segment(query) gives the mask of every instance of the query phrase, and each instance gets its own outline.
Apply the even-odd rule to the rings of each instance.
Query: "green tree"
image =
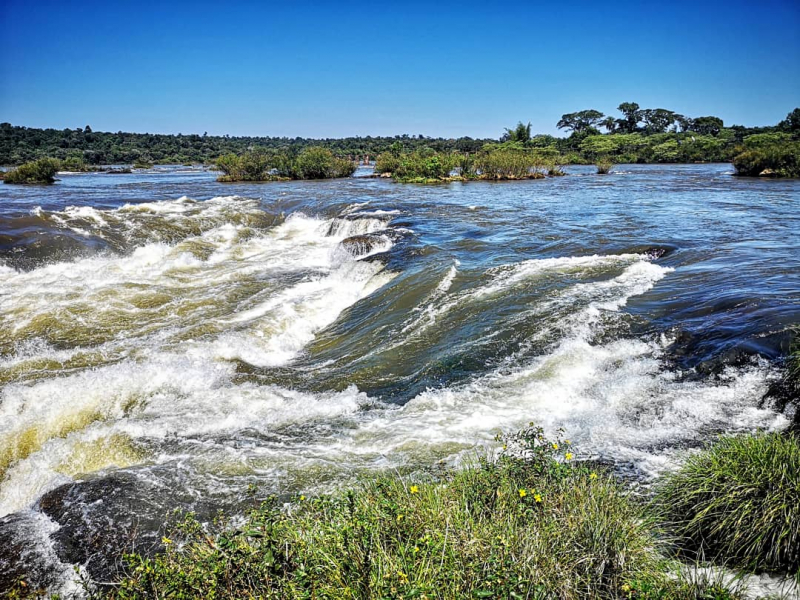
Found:
[[[531,138],[531,123],[523,124],[520,120],[514,129],[505,128],[506,133],[502,136],[501,141],[519,142],[525,144],[529,142]]]
[[[620,133],[632,133],[638,130],[638,124],[641,120],[641,115],[640,106],[634,102],[625,102],[618,105],[618,110],[624,115],[623,119],[619,119],[616,121],[618,129]]]
[[[777,127],[783,131],[791,133],[796,135],[800,133],[800,108],[796,108],[790,112],[784,120],[779,123]]]
[[[605,115],[599,111],[593,109],[589,109],[572,113],[564,114],[556,125],[560,129],[566,129],[576,133],[582,132],[595,127],[602,121]]]
[[[711,116],[704,116],[690,120],[689,126],[689,130],[705,135],[717,136],[723,127],[723,120],[717,117]]]

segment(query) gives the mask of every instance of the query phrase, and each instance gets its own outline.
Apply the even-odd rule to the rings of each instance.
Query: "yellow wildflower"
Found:
[[[571,452],[567,452],[565,455],[565,459],[568,461],[572,459],[573,458],[573,454]]]
[[[554,442],[553,441],[552,446],[554,450],[558,450],[559,448],[559,447],[558,443]]]
[[[165,543],[163,544],[168,545],[173,543],[172,540],[167,537],[162,537],[162,543]]]
[[[519,493],[520,498],[524,498],[527,494],[526,490],[525,489],[521,489],[520,488]]]
[[[414,485],[410,486],[410,492],[411,494],[415,494],[419,492],[418,486],[417,485]]]
[[[593,471],[590,475],[590,479],[592,480],[596,480],[598,477],[598,475],[594,472]]]
[[[540,503],[542,502],[542,498],[540,494],[536,493],[534,496],[534,499],[536,503]]]
[[[303,501],[307,498],[303,495],[301,495],[299,499],[301,500],[299,501]]]

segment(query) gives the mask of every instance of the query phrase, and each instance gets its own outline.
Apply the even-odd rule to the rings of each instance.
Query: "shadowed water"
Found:
[[[788,419],[764,398],[800,313],[800,182],[734,178],[729,165],[622,166],[606,177],[575,166],[569,176],[536,181],[415,186],[373,179],[257,184],[219,184],[203,170],[166,168],[127,175],[65,175],[52,187],[0,186],[0,541],[0,588],[23,573],[55,588],[69,580],[75,563],[97,576],[109,576],[117,554],[132,546],[149,549],[166,514],[175,507],[211,514],[218,507],[241,510],[251,484],[263,493],[289,494],[327,489],[371,469],[420,469],[440,462],[453,463],[476,446],[491,445],[494,435],[534,421],[548,428],[564,427],[580,453],[612,462],[621,470],[646,478],[665,468],[676,452],[724,431],[785,427]]]

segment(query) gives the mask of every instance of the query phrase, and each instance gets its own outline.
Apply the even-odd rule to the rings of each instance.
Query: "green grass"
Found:
[[[679,469],[667,475],[658,486],[654,507],[684,554],[717,561],[748,570],[786,573],[800,581],[800,440],[794,435],[775,433],[723,437],[703,451],[688,457]]]
[[[4,183],[9,184],[52,184],[55,180],[55,176],[59,169],[61,164],[59,160],[51,158],[42,158],[40,159],[26,163],[12,170],[5,173]]]
[[[590,599],[613,598],[734,598],[730,592],[707,585],[690,584],[668,574],[669,565],[661,558],[654,526],[641,505],[628,496],[613,477],[575,464],[568,441],[545,439],[540,429],[531,428],[504,440],[508,449],[497,460],[481,459],[468,468],[425,477],[375,476],[342,493],[314,498],[300,497],[285,511],[274,501],[264,503],[235,529],[224,518],[205,526],[189,516],[163,538],[164,552],[153,559],[128,555],[126,576],[109,594],[116,599],[161,598],[465,598]]]

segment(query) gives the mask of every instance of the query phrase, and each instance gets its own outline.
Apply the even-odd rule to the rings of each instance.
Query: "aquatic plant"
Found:
[[[127,576],[110,592],[111,597],[125,599],[153,597],[374,598],[638,598],[703,598],[704,587],[667,575],[669,567],[656,553],[658,542],[651,530],[652,523],[612,477],[575,462],[566,439],[546,440],[541,429],[532,427],[503,440],[505,449],[496,460],[482,457],[468,468],[419,477],[379,476],[367,478],[356,487],[331,496],[311,497],[299,493],[288,510],[281,510],[274,498],[264,503],[237,527],[224,518],[207,527],[189,515],[163,537],[164,552],[154,558],[127,556]],[[731,598],[722,591],[713,598]]]
[[[137,159],[133,164],[133,168],[138,169],[149,169],[153,167],[153,162],[146,156],[142,156]]]
[[[52,184],[55,180],[55,176],[60,167],[60,161],[52,158],[39,158],[41,159],[26,163],[12,170],[5,173],[4,183],[9,184]]]
[[[614,163],[610,159],[606,158],[601,158],[603,159],[598,160],[596,164],[597,174],[608,174],[611,170]]]
[[[658,486],[654,508],[676,539],[680,550],[685,554],[714,559],[749,570],[765,570],[789,573],[800,582],[800,439],[791,434],[773,433],[755,434],[723,437],[699,453],[690,455],[679,469],[667,475]]]

